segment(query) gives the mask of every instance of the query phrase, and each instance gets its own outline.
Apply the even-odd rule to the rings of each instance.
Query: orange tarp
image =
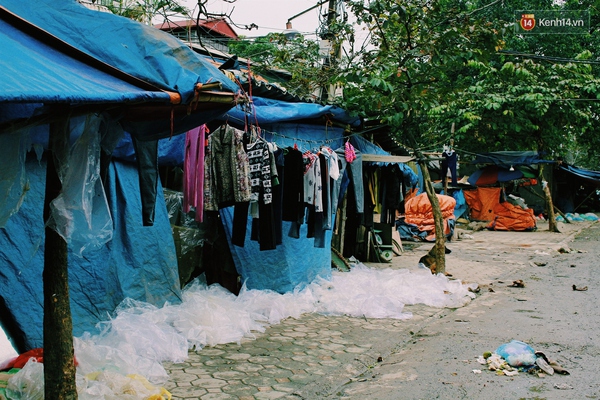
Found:
[[[536,221],[534,216],[533,209],[524,209],[519,206],[514,205],[508,202],[504,202],[496,205],[494,209],[495,216],[493,221],[488,225],[488,229],[507,231],[517,231],[534,230],[536,227]]]
[[[468,206],[469,206],[471,219],[481,221],[490,221],[487,227],[494,230],[517,231],[532,230],[536,228],[536,223],[532,209],[525,210],[508,202],[504,202],[500,203],[501,188],[486,188],[480,187],[475,190],[465,190],[463,193]]]
[[[405,202],[405,222],[416,225],[418,226],[419,230],[428,232],[428,240],[435,235],[435,224],[431,205],[426,193],[423,193],[406,201]],[[444,221],[444,232],[446,235],[450,234],[450,229],[448,225],[448,219],[455,219],[454,212],[456,201],[453,197],[439,194],[437,196]]]
[[[483,221],[492,221],[495,216],[494,209],[499,202],[500,198],[501,188],[486,188],[480,187],[474,190],[464,190],[463,193],[467,204],[470,210],[470,216],[472,220]]]

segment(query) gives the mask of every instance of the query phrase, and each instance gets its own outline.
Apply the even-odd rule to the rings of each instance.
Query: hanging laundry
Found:
[[[250,198],[251,202],[258,204],[258,213],[259,217],[253,220],[253,233],[251,236],[259,241],[260,246],[260,250],[270,250],[276,248],[276,237],[275,232],[272,201],[273,199],[271,161],[271,155],[268,144],[265,140],[259,137],[254,142],[247,145],[247,151],[249,163],[251,190],[251,194]]]
[[[355,150],[352,144],[348,141],[345,144],[345,158],[348,163],[352,163],[357,158],[356,155]]]
[[[303,223],[305,207],[304,202],[304,164],[302,152],[295,148],[288,148],[287,152],[284,156],[284,162],[285,166],[283,176],[284,185],[283,196],[283,204],[282,217],[283,221],[288,221],[292,222],[287,236],[295,238],[299,238],[299,227]]]
[[[204,203],[205,210],[215,211],[221,208],[233,205],[237,202],[246,202],[250,200],[251,191],[248,154],[244,151],[243,142],[243,132],[228,125],[224,125],[209,135],[205,158]]]
[[[203,125],[187,132],[186,136],[184,154],[183,189],[183,211],[186,213],[190,212],[190,208],[194,206],[195,212],[195,220],[199,222],[203,222],[204,201],[204,166],[205,140],[206,126]]]
[[[452,185],[457,185],[457,153],[451,148],[447,146],[444,146],[444,150],[442,154],[444,158],[442,161],[441,166],[442,177],[446,177],[448,170],[450,170],[451,176],[451,181]]]

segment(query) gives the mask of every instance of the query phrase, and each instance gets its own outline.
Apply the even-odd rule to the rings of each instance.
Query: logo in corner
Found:
[[[536,25],[535,18],[534,14],[522,14],[521,16],[520,25],[523,30],[527,31],[531,31],[535,26]]]

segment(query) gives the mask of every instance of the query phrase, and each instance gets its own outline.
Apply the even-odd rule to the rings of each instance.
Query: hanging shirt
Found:
[[[204,195],[203,191],[204,187],[204,150],[206,126],[203,125],[187,132],[185,143],[183,181],[183,210],[186,214],[190,211],[190,207],[194,207],[196,211],[195,220],[199,222],[203,222],[204,199]]]
[[[205,159],[204,197],[205,209],[214,211],[224,207],[230,206],[237,202],[246,202],[250,200],[251,193],[249,160],[243,146],[243,131],[224,124],[209,136]]]
[[[304,202],[315,207],[315,212],[323,212],[322,186],[321,169],[319,157],[307,151],[303,156],[305,159],[305,164],[308,159],[308,166],[305,170],[304,179]]]
[[[251,191],[250,201],[256,202],[260,200],[265,204],[270,204],[272,201],[272,186],[271,157],[267,143],[263,138],[258,138],[255,142],[247,145],[247,151],[249,164]]]
[[[296,222],[301,221],[304,215],[303,211],[304,199],[303,189],[304,185],[304,170],[303,157],[301,152],[293,148],[288,148],[287,154],[284,155],[285,161],[284,160],[285,167],[283,171],[284,178],[283,202],[283,213],[282,217],[284,221],[291,221]]]

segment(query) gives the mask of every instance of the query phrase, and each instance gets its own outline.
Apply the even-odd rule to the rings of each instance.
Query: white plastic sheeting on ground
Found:
[[[334,272],[330,280],[319,279],[304,288],[283,294],[272,291],[242,289],[237,297],[219,285],[207,286],[203,280],[197,279],[185,288],[181,304],[166,304],[160,308],[141,302],[126,300],[118,307],[113,318],[97,325],[101,332],[93,335],[88,333],[74,340],[77,363],[79,399],[97,399],[100,392],[104,397],[111,389],[109,382],[97,379],[98,372],[124,375],[139,374],[154,384],[162,384],[169,378],[161,362],[182,362],[187,358],[189,349],[228,343],[240,343],[243,338],[253,338],[255,333],[264,331],[268,325],[277,324],[288,317],[297,318],[306,313],[319,313],[329,315],[347,315],[356,317],[406,319],[411,318],[413,314],[403,311],[405,305],[423,304],[435,307],[460,308],[474,297],[468,286],[457,280],[450,280],[441,274],[433,275],[427,270],[422,269],[415,271],[371,268],[359,263],[349,272]]]

